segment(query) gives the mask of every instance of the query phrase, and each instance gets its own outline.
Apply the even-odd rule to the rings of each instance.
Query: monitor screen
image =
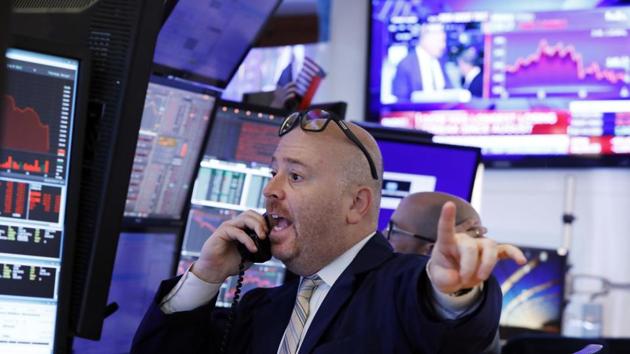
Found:
[[[436,134],[436,141],[481,147],[487,161],[517,161],[528,157],[615,157],[619,159],[630,156],[630,66],[626,48],[630,46],[630,7],[617,7],[564,11],[526,11],[516,12],[496,11],[492,8],[471,12],[442,12],[437,8],[403,6],[404,1],[372,1],[368,107],[371,119],[379,120],[385,125],[420,129]]]
[[[0,118],[0,260],[0,326],[3,330],[0,340],[0,353],[50,353],[54,352],[58,307],[60,300],[60,274],[66,229],[71,153],[73,151],[77,86],[79,78],[79,60],[9,47],[6,54],[7,72],[6,94],[2,96],[4,110]]]
[[[259,107],[242,105],[223,101],[217,104],[203,158],[200,165],[192,193],[190,209],[185,229],[179,268],[181,272],[198,257],[203,244],[220,224],[249,209],[264,213],[264,202],[263,189],[271,175],[270,165],[272,155],[279,141],[278,130],[285,116],[286,112]],[[281,284],[284,278],[284,267],[279,266],[277,261],[271,260],[262,268],[257,265],[246,272],[246,278],[257,284],[273,286]],[[234,280],[229,278],[224,285],[222,294],[229,297]]]
[[[379,230],[385,229],[390,218],[400,201],[409,194],[418,192],[437,191],[452,194],[470,202],[476,174],[481,157],[479,148],[433,143],[408,139],[397,139],[381,131],[365,127],[373,134],[382,153],[384,169],[381,208],[379,216]]]
[[[202,82],[221,88],[225,88],[250,49],[268,19],[279,5],[280,0],[234,1],[218,0],[209,2],[194,0],[180,0],[174,8],[162,28],[157,41],[154,58],[158,71],[169,74],[173,74],[179,77]]]
[[[121,233],[119,239],[110,289],[107,303],[117,302],[119,309],[105,320],[101,339],[97,341],[75,338],[73,345],[74,352],[85,354],[127,353],[131,347],[133,336],[154,296],[162,280],[172,277],[177,255],[177,233]]]
[[[515,327],[556,333],[560,333],[564,300],[565,274],[567,270],[567,257],[558,254],[557,250],[520,247],[528,261],[525,265],[520,266],[511,260],[503,260],[498,262],[494,269],[493,273],[500,285],[503,295],[503,302],[500,322],[500,326]]]
[[[124,214],[127,217],[161,219],[182,220],[185,207],[192,186],[194,173],[198,165],[215,100],[204,88],[191,84],[187,84],[180,81],[154,77],[148,87],[129,185]]]

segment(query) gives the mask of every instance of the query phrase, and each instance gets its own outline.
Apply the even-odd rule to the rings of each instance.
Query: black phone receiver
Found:
[[[243,262],[247,262],[260,263],[268,261],[271,257],[271,244],[269,239],[269,235],[264,239],[260,239],[254,230],[248,229],[250,228],[245,228],[244,230],[248,236],[252,239],[258,250],[256,253],[253,253],[248,250],[245,245],[239,242],[237,246]],[[265,220],[267,226],[267,230],[271,231],[271,217],[265,213],[263,216]]]

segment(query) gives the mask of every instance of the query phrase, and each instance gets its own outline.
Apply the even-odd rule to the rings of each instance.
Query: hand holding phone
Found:
[[[255,231],[245,227],[244,232],[250,237],[256,246],[259,252],[254,253],[250,252],[242,243],[238,242],[237,247],[242,258],[242,262],[247,262],[260,263],[268,261],[271,257],[271,245],[268,233],[266,238],[262,239],[259,238]],[[265,213],[263,216],[265,220],[267,228],[270,231],[272,228],[272,218]]]
[[[254,239],[251,234],[261,235],[269,233],[268,225],[271,220],[266,220],[263,216],[252,210],[248,210],[229,220],[222,223],[215,231],[204,243],[201,250],[199,258],[194,264],[191,269],[194,274],[204,281],[212,283],[221,283],[230,276],[235,275],[239,273],[239,265],[243,262],[242,253],[239,249],[250,250],[248,253],[255,253],[266,246],[259,245],[256,241],[262,241],[257,237]],[[247,233],[247,229],[256,231]],[[257,255],[256,259],[263,259]],[[269,258],[271,252],[267,251]]]

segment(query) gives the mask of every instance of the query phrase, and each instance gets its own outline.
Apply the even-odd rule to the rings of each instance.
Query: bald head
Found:
[[[363,186],[369,188],[373,196],[368,217],[371,220],[370,227],[375,230],[378,220],[378,215],[380,207],[383,167],[382,156],[376,141],[371,134],[361,127],[351,122],[343,122],[352,132],[357,138],[366,150],[373,162],[377,173],[378,179],[373,178],[368,160],[360,148],[349,138],[345,134],[335,123],[330,122],[324,131],[316,134],[324,134],[315,138],[323,138],[327,140],[333,153],[330,157],[337,165],[340,175],[340,187],[343,191],[352,192],[355,188]]]
[[[427,237],[434,240],[437,240],[437,227],[443,205],[449,201],[453,202],[456,207],[456,225],[460,224],[468,219],[481,223],[479,215],[469,203],[458,197],[449,194],[437,192],[421,192],[408,195],[402,200],[391,218],[394,223],[399,227],[407,231]]]

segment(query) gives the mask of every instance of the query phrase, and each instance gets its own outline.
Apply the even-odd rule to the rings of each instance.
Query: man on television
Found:
[[[409,51],[406,57],[401,60],[397,67],[392,83],[392,94],[397,97],[399,102],[409,101],[413,99],[413,92],[421,92],[426,96],[430,96],[434,93],[438,93],[443,90],[453,88],[453,86],[445,74],[443,67],[443,57],[446,47],[446,35],[442,24],[436,23],[426,23],[421,26],[420,35],[417,46]]]
[[[473,97],[482,97],[483,85],[483,72],[479,52],[476,48],[471,46],[462,50],[457,57],[457,64],[462,78],[461,83],[463,88],[468,90]]]
[[[377,228],[382,182],[382,157],[375,140],[364,130],[354,124],[343,122],[323,110],[289,115],[280,129],[281,138],[272,158],[272,178],[264,189],[267,213],[274,219],[273,226],[267,227],[264,218],[254,211],[247,211],[222,224],[205,242],[199,258],[183,276],[164,282],[135,336],[132,353],[373,353],[479,353],[493,340],[498,324],[501,305],[501,290],[490,274],[498,258],[506,256],[525,263],[524,255],[516,248],[499,249],[491,240],[475,238],[455,230],[455,205],[447,202],[442,209],[431,263],[424,257],[394,253],[390,245]],[[247,293],[237,307],[225,348],[221,345],[224,332],[212,314],[220,285],[227,277],[238,273],[242,260],[236,244],[242,244],[251,252],[257,252],[254,242],[243,230],[254,230],[261,240],[270,238],[272,254],[301,278],[277,288],[253,290]]]

